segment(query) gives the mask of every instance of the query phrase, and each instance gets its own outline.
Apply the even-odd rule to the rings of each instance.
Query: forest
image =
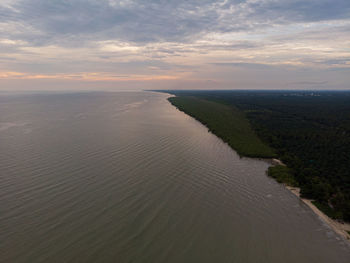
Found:
[[[333,218],[350,222],[350,92],[342,91],[191,91],[165,91],[180,98],[189,97],[216,103],[231,107],[233,111],[238,109],[248,121],[254,132],[262,142],[269,146],[287,166],[287,168],[276,168],[269,170],[269,174],[279,181],[299,186],[303,197],[315,200],[314,203],[323,211]],[[221,124],[214,127],[226,127],[226,119],[221,119]],[[210,111],[211,115],[222,115],[222,113]],[[201,109],[196,109],[204,115],[208,114]],[[216,118],[219,123],[220,118]]]

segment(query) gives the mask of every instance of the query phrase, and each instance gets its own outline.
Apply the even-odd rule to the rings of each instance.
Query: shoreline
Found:
[[[313,199],[302,198],[300,194],[300,188],[287,185],[288,184],[283,184],[286,189],[288,190],[312,210],[314,214],[315,214],[325,223],[336,233],[339,235],[348,242],[350,243],[350,223],[343,222],[339,222],[339,221],[331,218],[319,209],[312,203]],[[272,159],[268,161],[268,162],[274,166],[275,165],[279,165],[286,166],[283,162],[278,159]]]
[[[300,195],[300,188],[296,187],[292,187],[284,184],[285,188],[290,191],[290,192],[296,196],[306,205],[324,222],[335,232],[347,241],[350,242],[350,223],[340,222],[336,220],[329,217],[315,206],[310,199],[302,198]]]
[[[325,223],[337,234],[341,237],[346,241],[350,243],[350,223],[340,222],[329,217],[315,206],[310,199],[302,198],[300,195],[300,188],[296,187],[289,186],[282,183],[286,189],[296,196],[306,205]],[[234,147],[226,142],[221,137],[216,134],[212,132],[214,135],[223,141],[228,144],[228,146],[240,156],[246,158],[256,159],[268,162],[272,166],[280,165],[283,166],[287,166],[283,162],[275,157],[263,157],[241,156]],[[193,116],[181,110],[168,99],[172,97],[178,97],[170,93],[166,94],[171,95],[167,99],[173,107],[174,107],[178,110],[191,117],[199,122],[208,129],[207,125],[206,125]],[[274,179],[276,182],[278,181]]]

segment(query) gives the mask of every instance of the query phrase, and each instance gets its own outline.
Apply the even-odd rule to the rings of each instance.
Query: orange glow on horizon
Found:
[[[0,79],[55,79],[59,80],[60,79],[69,80],[92,81],[141,81],[164,80],[173,80],[180,79],[182,76],[172,75],[132,75],[118,76],[108,73],[94,72],[71,74],[34,74],[19,72],[14,72],[8,71],[10,72],[0,72]]]

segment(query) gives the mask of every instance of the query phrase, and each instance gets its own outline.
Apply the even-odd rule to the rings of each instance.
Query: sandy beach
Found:
[[[304,203],[317,215],[326,223],[337,233],[350,243],[350,223],[346,223],[335,220],[329,217],[316,207],[312,202],[314,200],[303,198],[300,195],[300,188],[296,187],[289,186],[284,184],[286,188],[290,191],[295,195]],[[281,165],[285,166],[285,165],[281,160],[277,159],[270,159],[269,162],[273,165]]]
[[[303,201],[306,205],[310,207],[312,211],[316,214],[326,223],[337,233],[350,242],[350,234],[346,231],[350,231],[350,224],[348,223],[339,222],[339,221],[332,219],[325,214],[316,207],[312,202],[312,200],[303,198],[300,197],[300,189],[296,187],[286,186],[286,188]]]

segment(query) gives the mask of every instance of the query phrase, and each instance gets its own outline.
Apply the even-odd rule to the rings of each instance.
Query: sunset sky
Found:
[[[0,0],[0,90],[124,90],[147,89],[329,89],[350,89],[350,0],[249,0],[245,1],[177,0],[135,0]]]

